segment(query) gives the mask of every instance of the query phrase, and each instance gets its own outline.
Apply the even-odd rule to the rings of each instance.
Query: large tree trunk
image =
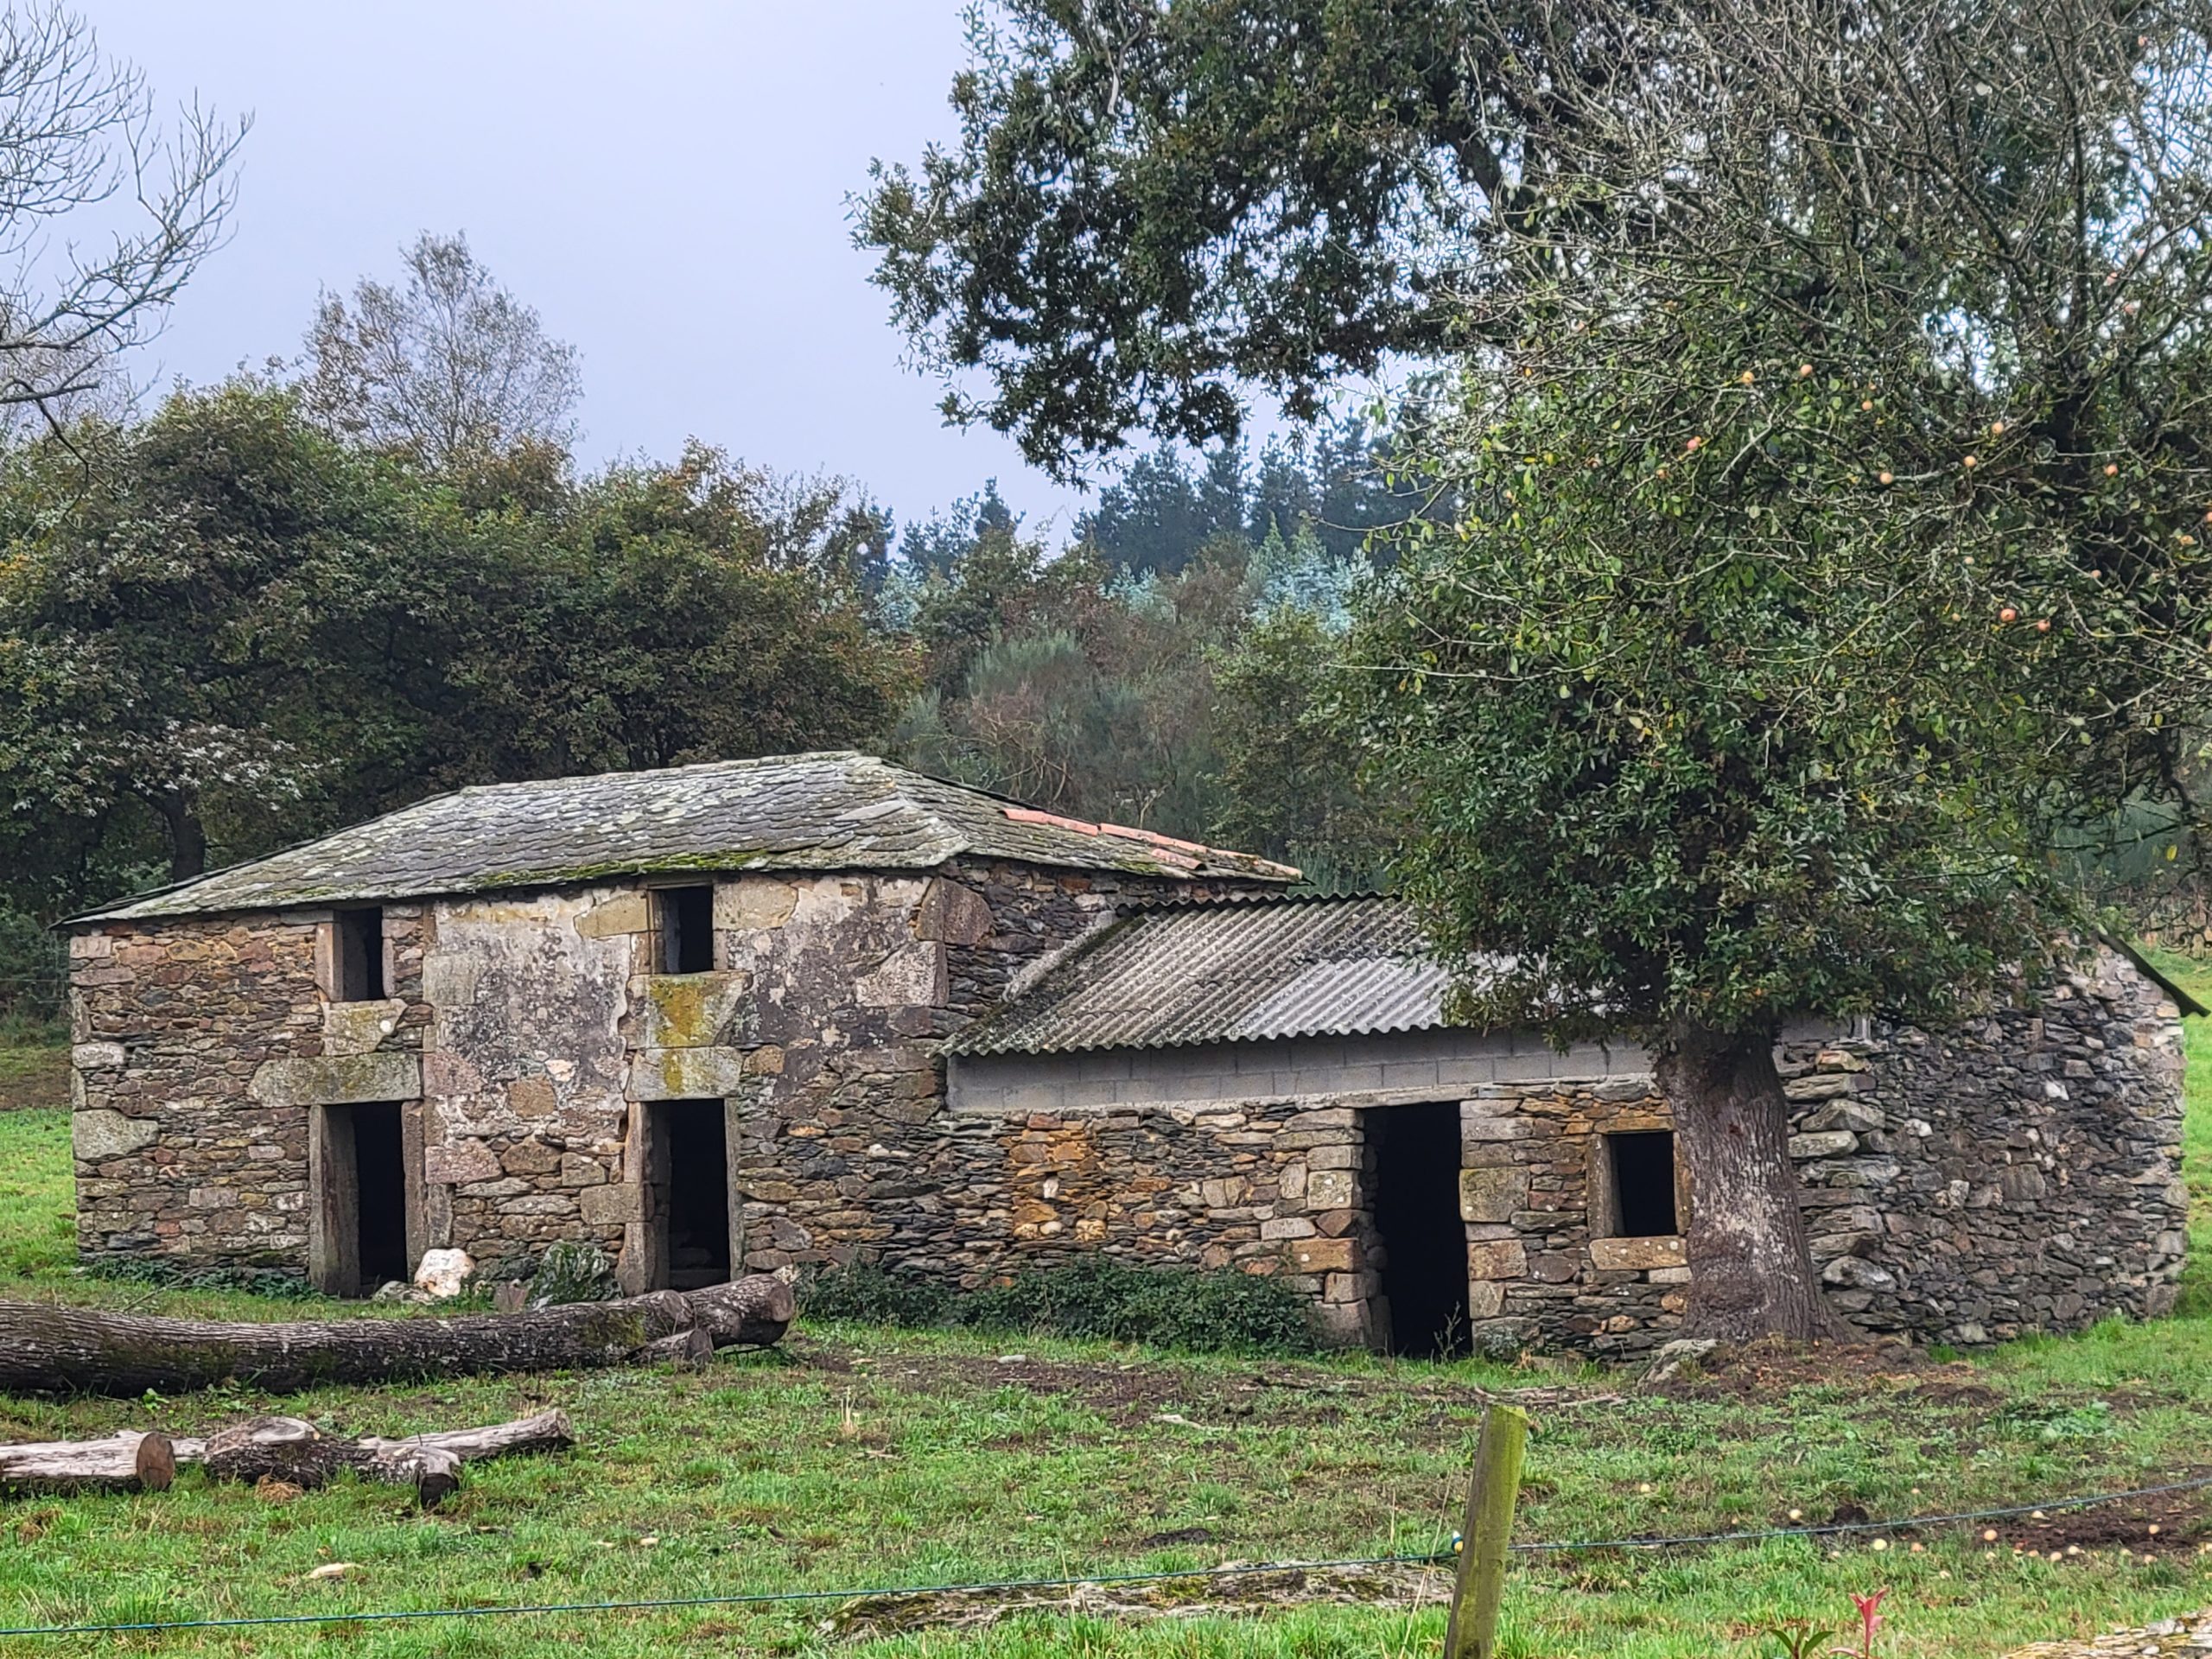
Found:
[[[170,842],[170,880],[177,883],[197,877],[205,872],[207,853],[206,829],[199,815],[196,792],[179,788],[145,797],[162,818]]]
[[[1685,1248],[1691,1276],[1683,1333],[1738,1342],[1771,1335],[1802,1341],[1847,1338],[1852,1333],[1821,1297],[1814,1273],[1800,1206],[1798,1178],[1787,1154],[1788,1109],[1773,1060],[1771,1032],[1720,1033],[1683,1025],[1670,1032],[1656,1060],[1656,1079],[1672,1108],[1678,1141],[1689,1179],[1690,1213]]]
[[[298,1324],[203,1323],[49,1306],[0,1304],[0,1391],[73,1391],[130,1396],[150,1389],[175,1395],[232,1380],[273,1391],[468,1372],[532,1371],[615,1365],[675,1357],[664,1339],[702,1331],[713,1346],[771,1344],[780,1338],[796,1312],[791,1287],[770,1275],[757,1275],[691,1293],[664,1291],[623,1301],[451,1318],[359,1319]]]

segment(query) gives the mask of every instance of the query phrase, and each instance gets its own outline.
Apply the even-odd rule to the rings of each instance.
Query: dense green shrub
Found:
[[[82,1269],[89,1277],[174,1290],[237,1292],[289,1300],[322,1300],[322,1296],[296,1270],[245,1266],[193,1267],[170,1259],[153,1257],[105,1257],[93,1259]]]
[[[1236,1273],[1135,1266],[1093,1255],[1064,1267],[1024,1272],[1006,1284],[963,1294],[929,1280],[862,1265],[826,1270],[800,1287],[801,1312],[806,1317],[922,1326],[951,1325],[1027,1334],[1124,1341],[1192,1351],[1306,1352],[1315,1347],[1306,1299],[1272,1280]]]
[[[801,1313],[806,1318],[922,1327],[960,1322],[955,1316],[956,1293],[943,1284],[912,1274],[891,1273],[874,1265],[862,1263],[826,1269],[803,1281],[798,1289]]]
[[[963,1299],[962,1322],[976,1327],[1133,1342],[1192,1350],[1305,1351],[1314,1346],[1306,1299],[1272,1280],[1239,1273],[1136,1267],[1094,1255],[1058,1268],[1023,1273],[1006,1285],[975,1292]]]

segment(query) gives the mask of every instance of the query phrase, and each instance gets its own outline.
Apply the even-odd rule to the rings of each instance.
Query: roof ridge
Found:
[[[803,762],[868,759],[887,766],[892,765],[858,749],[806,750],[791,753],[730,758],[657,767],[626,767],[563,774],[544,778],[511,779],[461,785],[423,799],[435,799],[454,795],[479,795],[563,785],[593,784],[616,779],[658,778],[714,770],[753,769]],[[404,806],[393,811],[410,810]]]
[[[435,895],[536,888],[646,873],[746,868],[926,868],[963,856],[1176,880],[1252,885],[1295,879],[1296,872],[1263,859],[1147,832],[1112,831],[1030,808],[993,791],[931,775],[866,750],[845,749],[695,762],[688,766],[474,785],[431,794],[366,819],[161,889],[120,897],[69,922],[416,900]]]

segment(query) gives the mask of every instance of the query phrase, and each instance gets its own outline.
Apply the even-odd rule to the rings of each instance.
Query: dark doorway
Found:
[[[665,1285],[671,1289],[692,1289],[726,1282],[731,1278],[730,1203],[724,1102],[717,1099],[666,1102],[661,1105],[667,1154]]]
[[[312,1188],[309,1251],[310,1281],[327,1294],[348,1297],[371,1294],[385,1283],[410,1277],[407,1224],[409,1185],[403,1135],[403,1108],[398,1103],[368,1103],[315,1107],[311,1115],[310,1173]]]
[[[1618,1237],[1664,1237],[1678,1234],[1675,1136],[1670,1130],[1621,1132],[1607,1137]]]
[[[362,1288],[371,1292],[387,1282],[410,1278],[406,1240],[404,1166],[399,1106],[394,1102],[357,1105],[353,1109],[358,1189],[359,1257]]]
[[[1382,1288],[1389,1304],[1389,1351],[1415,1357],[1433,1357],[1466,1352],[1470,1344],[1466,1233],[1459,1213],[1460,1109],[1455,1102],[1373,1109],[1363,1115],[1367,1135],[1375,1154],[1374,1215],[1383,1252]]]

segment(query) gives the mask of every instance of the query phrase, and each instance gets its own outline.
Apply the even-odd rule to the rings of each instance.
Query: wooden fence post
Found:
[[[1445,1652],[1446,1659],[1495,1659],[1497,1628],[1510,1529],[1520,1484],[1528,1427],[1526,1413],[1512,1406],[1493,1405],[1485,1414],[1471,1471]]]

